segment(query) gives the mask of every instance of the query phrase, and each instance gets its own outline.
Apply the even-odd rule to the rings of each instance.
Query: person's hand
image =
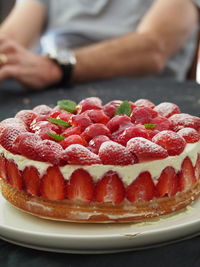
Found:
[[[21,46],[15,42],[4,37],[0,37],[0,81],[9,78],[13,78],[15,79],[25,86],[29,88],[37,89],[41,89],[51,85],[60,81],[62,73],[59,67],[52,61],[46,57],[41,56],[37,55],[26,49]]]

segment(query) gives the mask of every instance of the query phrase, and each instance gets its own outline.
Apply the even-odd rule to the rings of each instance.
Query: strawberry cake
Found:
[[[31,110],[21,110],[14,117],[3,120],[0,124],[0,177],[1,191],[4,198],[17,208],[34,215],[48,219],[75,222],[98,223],[143,221],[178,211],[185,208],[198,198],[200,194],[200,118],[181,112],[177,105],[169,102],[164,102],[157,105],[146,99],[140,99],[134,102],[116,100],[103,105],[101,100],[95,96],[83,100],[78,104],[70,100],[60,100],[54,108],[44,105],[37,106]]]

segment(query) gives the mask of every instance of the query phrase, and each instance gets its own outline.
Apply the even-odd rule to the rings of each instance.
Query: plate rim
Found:
[[[177,225],[176,218],[172,220],[172,224],[168,225],[159,225],[159,228],[148,229],[144,229],[142,224],[140,228],[131,228],[121,232],[117,228],[117,233],[97,234],[74,234],[66,233],[40,232],[37,230],[33,231],[10,226],[0,222],[0,238],[12,243],[17,243],[22,246],[40,250],[60,252],[70,253],[89,254],[122,252],[149,248],[177,242],[185,238],[189,238],[193,236],[197,236],[200,229],[200,221],[200,217],[195,217],[190,220],[184,220],[184,214],[188,215],[189,210],[187,208],[178,213],[183,217],[176,217],[181,220]],[[97,243],[92,250],[88,245],[84,248],[82,243],[87,242],[91,244],[94,240],[99,241],[99,248]],[[5,200],[0,193],[0,202],[2,201],[14,209],[17,208]],[[200,209],[200,200],[197,200],[194,204],[195,204],[199,201],[199,206],[192,208],[192,211],[196,213],[197,209]],[[55,239],[55,245],[47,246],[49,239]],[[148,220],[149,226],[155,226],[159,222]],[[168,231],[176,232],[178,230],[174,237],[170,235],[166,238]],[[122,247],[113,245],[116,240],[123,243]],[[27,213],[19,209],[16,210],[18,214],[22,213],[27,214]],[[138,223],[123,223],[122,225],[130,225],[131,226]],[[102,248],[103,243],[109,240],[109,244],[105,244],[105,249]],[[26,243],[26,240],[31,240],[30,236],[34,241]],[[36,243],[38,239],[44,239],[44,241]],[[69,244],[73,240],[73,244],[70,250]],[[101,226],[109,224],[92,224]],[[183,234],[183,229],[186,229],[186,234]],[[66,241],[66,247],[63,246],[64,242],[62,241]],[[35,216],[29,213],[30,218]],[[46,219],[40,218],[45,221],[50,221]],[[163,223],[166,219],[161,218]],[[2,231],[8,233],[4,234],[1,234]],[[82,223],[78,223],[78,225],[85,225]],[[15,237],[21,235],[20,239]],[[14,239],[10,238],[13,234]],[[77,243],[77,249],[74,247]],[[176,216],[176,213],[171,216]],[[119,227],[122,224],[118,223]],[[2,205],[0,208],[6,206]],[[69,222],[63,222],[67,224]]]

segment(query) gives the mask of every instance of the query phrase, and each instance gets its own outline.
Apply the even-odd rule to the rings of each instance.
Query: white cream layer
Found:
[[[156,184],[159,177],[163,169],[169,166],[173,167],[177,173],[181,168],[182,162],[187,157],[189,157],[194,167],[196,162],[199,152],[200,154],[200,141],[192,144],[187,144],[184,150],[180,155],[176,156],[169,156],[164,159],[150,161],[139,163],[132,165],[123,166],[105,165],[98,164],[94,165],[87,166],[79,165],[66,165],[60,168],[60,170],[64,178],[64,179],[68,180],[73,172],[77,169],[81,168],[89,172],[95,182],[102,177],[107,171],[112,170],[117,172],[121,178],[125,185],[129,185],[132,181],[136,179],[139,174],[145,171],[149,171],[155,184]],[[18,166],[19,170],[23,171],[27,166],[33,166],[37,168],[40,173],[41,177],[44,175],[48,167],[53,165],[45,162],[35,161],[27,158],[21,155],[15,155],[6,150],[0,145],[0,153],[4,154],[5,158],[13,160]]]

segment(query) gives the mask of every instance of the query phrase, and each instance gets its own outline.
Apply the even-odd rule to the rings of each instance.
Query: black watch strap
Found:
[[[64,87],[70,84],[71,82],[72,75],[74,67],[76,63],[76,59],[74,55],[71,52],[69,56],[67,59],[68,60],[61,58],[59,61],[59,58],[57,58],[48,54],[48,58],[52,60],[52,61],[58,65],[61,70],[62,73],[62,77],[60,81],[55,85],[58,86],[62,86]]]
[[[60,68],[62,73],[62,77],[59,83],[60,86],[65,86],[70,84],[73,71],[74,65],[74,64],[69,63],[65,65],[64,64],[60,64],[58,61],[56,62]]]
[[[70,63],[70,62],[66,64],[62,64],[58,62],[58,60],[54,58],[49,58],[58,65],[61,70],[62,74],[62,78],[61,79],[56,85],[57,86],[66,86],[70,84],[73,70],[74,66],[74,64]]]

